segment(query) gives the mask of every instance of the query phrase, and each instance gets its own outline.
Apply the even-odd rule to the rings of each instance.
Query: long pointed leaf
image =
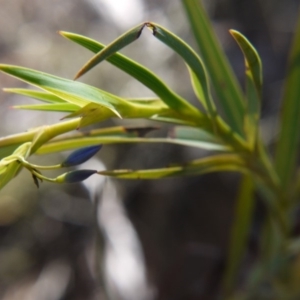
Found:
[[[299,83],[300,73],[300,62],[299,58],[300,48],[300,18],[298,18],[298,22],[292,47],[289,60],[289,64],[287,72],[287,76],[284,88],[283,103],[283,109],[279,137],[276,151],[275,162],[275,166],[284,188],[286,188],[290,185],[292,176],[294,175],[296,163],[299,151],[300,137],[299,131],[300,125],[300,87]]]
[[[112,64],[125,72],[146,86],[162,99],[165,103],[171,107],[175,105],[177,100],[184,101],[182,98],[173,91],[158,77],[152,72],[148,69],[125,56],[119,53],[111,53],[109,57],[105,58]],[[105,45],[84,36],[72,33],[66,32],[61,31],[60,34],[66,38],[82,46],[95,53],[99,53],[99,64],[103,59],[100,55],[100,51],[105,48]]]
[[[3,89],[5,92],[17,94],[26,96],[45,102],[49,104],[39,104],[19,105],[15,105],[11,108],[29,110],[52,111],[56,111],[69,112],[74,111],[79,109],[80,107],[74,104],[70,103],[66,103],[66,101],[54,95],[47,92],[27,89],[13,88],[7,88]]]
[[[111,111],[111,115],[106,117],[111,117],[115,116],[122,117],[131,117],[136,118],[149,117],[165,110],[162,107],[158,108],[159,107],[141,105],[137,103],[130,102],[111,94],[86,84],[69,80],[33,70],[16,66],[6,65],[0,65],[0,70],[28,83],[47,91],[70,103],[83,107],[90,103],[94,103]],[[201,121],[206,122],[205,117],[201,120],[197,120],[200,124]]]
[[[226,171],[231,171],[246,172],[246,169],[242,160],[238,157],[234,155],[220,155],[197,160],[191,161],[187,163],[170,167],[158,169],[140,170],[123,170],[103,171],[99,171],[98,174],[108,176],[125,179],[158,179],[162,178],[182,176],[191,175],[200,175],[213,172]]]
[[[262,66],[260,57],[256,50],[248,40],[239,32],[234,30],[230,30],[230,32],[238,44],[242,51],[244,55],[245,63],[246,83],[246,87],[247,109],[245,129],[248,140],[252,148],[254,148],[258,135],[258,129],[260,114],[260,109],[262,82]]]
[[[225,151],[227,152],[231,150],[230,148],[220,143],[214,142],[208,139],[206,140],[204,139],[200,140],[198,139],[173,137],[165,138],[150,138],[134,137],[130,134],[126,135],[115,135],[111,135],[99,136],[93,136],[81,137],[67,138],[55,140],[51,141],[43,145],[38,151],[37,149],[37,154],[46,154],[54,152],[69,150],[74,149],[80,147],[85,147],[90,145],[107,144],[130,143],[167,143],[184,146],[195,147],[208,150],[215,151]]]
[[[44,102],[51,103],[65,103],[65,100],[62,99],[54,95],[47,92],[41,91],[32,90],[28,89],[14,88],[4,88],[3,91],[10,93],[12,93],[27,96]]]
[[[47,91],[68,102],[82,107],[91,102],[103,105],[112,111],[116,115],[120,116],[119,111],[127,110],[130,105],[126,102],[110,94],[95,88],[79,82],[76,82],[37,71],[21,67],[9,65],[0,65],[0,70],[28,83]]]
[[[165,83],[150,71],[142,66],[132,61],[127,58],[115,53],[120,50],[137,39],[145,25],[146,24],[141,24],[130,30],[105,47],[90,60],[88,61],[75,77],[76,79],[101,62],[106,59],[131,75],[143,83],[152,90],[171,108],[184,114],[190,115],[197,118],[204,118],[203,114],[196,108],[184,99],[173,92],[170,88],[165,85]],[[87,45],[87,40],[84,40],[84,42],[79,44]],[[62,33],[63,36],[69,37],[67,33]],[[77,36],[75,40],[77,43],[80,38]]]
[[[152,30],[154,36],[164,43],[180,55],[184,60],[188,66],[191,71],[195,75],[197,82],[198,89],[202,91],[201,92],[202,98],[201,101],[208,111],[211,117],[215,117],[216,113],[216,108],[213,102],[210,92],[209,88],[209,84],[206,70],[203,63],[201,59],[192,48],[181,39],[172,33],[161,26],[155,23],[150,22],[145,25]]]
[[[182,0],[183,4],[188,16],[188,19],[191,25],[197,42],[212,83],[218,97],[221,106],[223,110],[227,121],[231,128],[242,136],[244,136],[243,123],[245,112],[245,106],[243,100],[243,94],[234,74],[221,48],[200,0]]]
[[[75,79],[77,79],[93,68],[95,66],[115,53],[133,42],[137,39],[138,39],[145,25],[144,24],[140,24],[135,27],[129,30],[122,35],[117,39],[108,45],[104,48],[96,55],[87,62],[80,70],[77,74],[76,73]]]
[[[81,107],[79,107],[76,105],[69,103],[59,103],[55,104],[42,104],[22,105],[16,105],[12,106],[12,108],[17,109],[30,110],[47,111],[66,112],[72,112],[77,110]]]
[[[262,65],[260,57],[257,51],[256,50],[247,38],[239,32],[235,30],[230,30],[231,35],[232,35],[238,44],[242,51],[244,55],[245,59],[245,65],[248,70],[255,85],[257,92],[257,93],[260,97],[261,93],[262,85]]]

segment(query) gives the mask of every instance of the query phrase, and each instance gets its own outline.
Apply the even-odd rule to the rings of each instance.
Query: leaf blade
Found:
[[[82,83],[69,80],[41,72],[26,68],[10,65],[0,65],[0,70],[25,82],[40,88],[68,102],[82,107],[90,102],[93,102],[104,106],[111,110],[115,114],[119,116],[118,110],[122,111],[124,107],[128,108],[129,104],[121,99],[117,97],[93,87]]]
[[[96,65],[106,59],[114,65],[127,73],[142,83],[150,89],[171,108],[186,114],[194,116],[194,118],[206,118],[201,112],[188,102],[173,91],[158,77],[152,72],[143,66],[116,52],[120,50],[138,37],[145,24],[141,24],[128,31],[105,47],[101,44],[97,42],[87,38],[69,33],[61,32],[63,36],[85,47],[94,52],[99,49],[100,51],[89,61],[85,65],[82,70],[79,71],[77,77],[82,75]]]
[[[262,82],[262,65],[260,57],[256,50],[248,40],[248,39],[239,32],[235,30],[230,30],[231,35],[233,36],[242,51],[244,55],[245,64],[246,84],[246,92],[247,104],[245,120],[245,127],[246,135],[250,144],[252,149],[254,148],[257,141],[258,135],[258,130],[260,115],[261,98]]]
[[[194,75],[195,73],[194,81],[198,80],[197,81],[198,90],[202,91],[198,94],[203,96],[202,97],[201,101],[208,112],[212,119],[216,114],[216,108],[210,93],[208,78],[206,69],[201,59],[191,47],[181,39],[163,27],[155,23],[150,22],[145,25],[152,30],[154,36],[169,47],[179,54],[184,60]]]
[[[214,151],[223,151],[227,152],[231,149],[223,145],[206,141],[201,141],[181,139],[169,138],[146,138],[126,136],[112,136],[87,137],[77,138],[72,138],[61,140],[55,141],[51,141],[44,145],[35,152],[38,154],[45,154],[62,151],[74,149],[79,147],[83,147],[91,145],[104,144],[134,143],[168,143],[182,146],[186,146],[209,150]]]
[[[66,102],[62,99],[54,95],[47,92],[41,91],[32,90],[28,89],[14,88],[5,88],[3,89],[5,92],[17,94],[30,97],[44,102],[51,103],[64,103]]]
[[[30,110],[47,111],[66,112],[73,112],[79,109],[80,108],[76,105],[69,103],[59,103],[55,104],[43,104],[23,105],[15,105],[11,107],[15,109]]]
[[[221,48],[214,32],[201,2],[197,0],[183,0],[182,2],[185,9],[195,37],[204,61],[212,83],[217,95],[221,106],[225,115],[225,118],[231,128],[243,137],[244,136],[243,123],[245,112],[245,106],[243,100],[243,94],[235,76]]]
[[[176,166],[158,169],[140,170],[123,170],[103,171],[99,171],[98,174],[117,178],[128,179],[160,179],[164,178],[181,176],[194,175],[200,175],[213,172],[228,171],[234,171],[245,172],[244,164],[237,156],[233,155],[220,155],[201,159],[192,161],[181,165],[176,165]]]
[[[289,60],[286,80],[284,84],[282,115],[280,123],[281,122],[278,140],[276,147],[275,158],[275,168],[281,180],[282,186],[287,189],[295,172],[295,167],[299,149],[300,139],[299,131],[300,125],[300,100],[299,102],[300,94],[300,87],[298,83],[300,76],[300,64],[299,60],[300,46],[300,18],[298,18],[298,22],[295,33],[293,43],[291,49]]]

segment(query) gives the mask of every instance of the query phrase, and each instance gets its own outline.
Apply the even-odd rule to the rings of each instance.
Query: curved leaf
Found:
[[[261,94],[262,84],[262,65],[260,57],[257,51],[245,36],[239,32],[231,29],[229,31],[236,41],[244,54],[246,71],[254,82],[255,86],[258,96],[262,95]]]
[[[15,109],[30,110],[47,111],[66,112],[73,112],[81,108],[76,105],[69,103],[58,103],[56,104],[40,104],[20,105],[15,105],[11,107]]]
[[[125,101],[120,98],[98,89],[80,82],[76,82],[41,72],[21,67],[9,65],[0,65],[0,70],[28,83],[38,87],[68,102],[82,107],[91,102],[103,105],[112,111],[115,115],[120,116],[119,111],[124,112],[131,106]]]
[[[242,173],[247,172],[247,168],[245,167],[244,163],[238,156],[234,155],[221,155],[217,156],[209,157],[197,160],[191,161],[187,163],[170,167],[158,169],[140,170],[121,170],[103,171],[99,171],[98,174],[108,176],[125,179],[158,179],[162,178],[182,176],[191,175],[200,175],[213,172],[226,171],[237,171]]]
[[[282,117],[280,123],[280,129],[276,151],[275,160],[275,167],[282,182],[282,186],[288,189],[292,181],[292,177],[295,173],[295,169],[299,155],[300,136],[299,132],[300,124],[300,87],[299,83],[300,73],[300,62],[299,58],[300,48],[300,18],[298,18],[297,26],[290,55],[286,79],[284,86]]]
[[[196,41],[198,45],[207,70],[214,89],[218,97],[219,102],[224,112],[226,121],[235,132],[244,137],[244,131],[243,127],[245,111],[244,98],[242,91],[223,51],[221,48],[211,24],[200,0],[183,0],[182,2],[188,16],[188,21],[190,22]]]
[[[75,78],[77,78],[81,76],[97,64],[106,59],[119,68],[126,72],[149,88],[171,108],[184,114],[190,115],[196,118],[206,118],[203,114],[191,104],[171,90],[164,82],[148,69],[120,54],[115,52],[120,50],[130,43],[136,40],[139,36],[145,24],[141,24],[127,32],[105,47],[101,44],[85,37],[64,32],[61,32],[62,35],[83,46],[94,52],[97,48],[102,50],[93,57],[92,57],[78,73]]]
[[[144,24],[153,31],[153,35],[180,55],[184,60],[193,74],[192,76],[197,85],[198,89],[198,93],[201,101],[204,106],[208,111],[211,117],[215,117],[216,113],[216,108],[214,104],[210,93],[207,73],[204,65],[201,59],[191,47],[181,39],[172,33],[161,26],[155,23],[150,22]]]
[[[146,118],[166,110],[164,107],[158,107],[142,105],[138,103],[130,102],[111,94],[86,84],[69,80],[33,70],[16,66],[6,65],[0,65],[0,70],[28,83],[38,87],[72,104],[84,107],[91,102],[104,107],[111,111],[111,115],[107,116],[108,117],[116,116],[121,117]],[[202,121],[206,121],[203,116]],[[201,124],[201,120],[197,120]]]
[[[44,102],[51,103],[65,103],[65,100],[62,99],[54,95],[47,92],[41,91],[32,90],[28,89],[14,88],[4,88],[3,91],[10,93],[12,93],[27,96]]]
[[[5,92],[17,94],[30,97],[47,103],[49,104],[37,104],[19,105],[15,105],[11,107],[15,109],[34,110],[45,111],[49,111],[68,112],[78,110],[80,107],[77,105],[70,103],[66,103],[66,101],[54,95],[47,92],[27,89],[13,88],[7,88],[3,89]]]
[[[260,109],[262,82],[262,66],[260,57],[256,50],[248,40],[239,32],[234,30],[230,30],[231,35],[232,35],[238,44],[242,51],[244,55],[245,61],[246,85],[247,109],[245,129],[248,140],[253,149],[257,140],[258,129],[260,114]]]
[[[91,145],[124,143],[169,143],[184,146],[190,146],[208,150],[219,151],[231,151],[230,147],[225,145],[217,138],[200,129],[197,129],[180,126],[175,128],[167,138],[149,138],[141,137],[141,132],[147,132],[154,129],[152,128],[132,128],[116,127],[93,130],[87,133],[80,134],[80,133],[74,135],[70,137],[63,137],[50,141],[37,150],[37,154],[43,154],[74,149]]]

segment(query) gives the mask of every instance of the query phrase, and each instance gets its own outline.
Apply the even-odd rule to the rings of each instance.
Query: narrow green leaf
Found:
[[[107,59],[107,61],[128,74],[146,86],[162,99],[167,98],[173,99],[174,98],[181,97],[170,90],[164,82],[151,71],[145,67],[132,60],[125,56],[119,53],[112,53]],[[81,35],[61,31],[60,34],[64,37],[78,44],[95,53],[99,52],[106,47],[102,44],[101,43]]]
[[[234,219],[232,226],[229,250],[226,269],[224,276],[223,285],[224,291],[227,297],[233,292],[236,286],[237,278],[240,265],[244,255],[247,250],[247,245],[249,236],[253,213],[254,203],[254,194],[253,196],[254,188],[253,179],[248,175],[244,175],[241,182],[240,187],[239,193],[237,198],[236,209]]]
[[[16,66],[4,65],[0,65],[0,70],[28,83],[47,91],[72,104],[83,107],[92,102],[107,108],[109,110],[117,117],[146,118],[150,117],[166,110],[164,107],[158,107],[142,105],[128,101],[94,87],[78,82],[61,78],[48,74],[29,69]],[[196,121],[200,123],[207,121],[203,115],[203,118],[199,120]]]
[[[175,110],[193,117],[196,121],[199,117],[201,123],[207,118],[196,108],[169,88],[165,83],[148,69],[124,56],[116,52],[120,50],[131,42],[137,39],[145,24],[142,24],[130,30],[104,48],[102,44],[85,37],[64,32],[60,32],[63,36],[85,47],[94,52],[99,49],[100,51],[80,70],[76,76],[76,78],[83,75],[83,74],[102,61],[106,59],[110,62],[142,83],[150,89],[171,108]]]
[[[298,158],[300,138],[299,130],[300,126],[300,87],[299,83],[300,73],[300,62],[299,58],[300,48],[300,18],[298,18],[298,22],[290,55],[286,79],[284,87],[283,102],[283,110],[280,129],[276,151],[275,160],[275,166],[282,183],[282,186],[287,189],[292,181],[291,179],[295,172],[296,163]]]
[[[199,92],[199,97],[201,94],[201,101],[204,106],[208,111],[211,117],[215,117],[216,113],[216,108],[213,102],[210,92],[209,88],[209,84],[206,70],[202,61],[193,49],[186,43],[181,39],[172,33],[161,26],[157,24],[149,22],[145,25],[153,31],[153,35],[180,55],[184,60],[193,74],[194,74],[194,81],[196,81]]]
[[[11,108],[28,110],[51,111],[57,111],[68,112],[78,110],[80,107],[76,105],[70,103],[66,103],[66,101],[54,95],[47,92],[27,89],[13,88],[7,88],[3,89],[5,92],[17,94],[30,97],[44,102],[49,103],[50,104],[39,104],[19,105],[15,105]]]
[[[76,105],[69,103],[58,103],[56,104],[42,104],[22,105],[15,105],[11,107],[15,109],[29,110],[48,111],[67,112],[73,112],[81,108]]]
[[[200,0],[182,0],[183,4],[193,31],[208,72],[211,81],[218,97],[220,104],[224,112],[227,121],[231,128],[242,136],[244,136],[243,125],[245,110],[242,91],[230,66],[221,48]]]
[[[235,30],[230,30],[231,35],[232,35],[238,44],[242,51],[244,55],[245,61],[246,70],[250,75],[255,85],[257,92],[257,93],[260,97],[261,93],[262,85],[262,65],[260,57],[257,51],[245,36],[239,32]]]
[[[45,154],[75,149],[79,147],[85,147],[90,145],[107,144],[130,143],[167,143],[179,145],[184,146],[195,147],[208,150],[217,151],[230,151],[230,148],[224,145],[208,141],[194,140],[190,139],[170,138],[152,138],[132,137],[129,133],[127,137],[126,135],[122,135],[116,134],[118,135],[93,136],[73,138],[67,138],[56,140],[51,141],[41,147],[37,150],[37,154]]]
[[[153,129],[152,127],[148,128],[139,127],[135,128],[127,128],[118,126],[118,127],[107,128],[94,130],[84,133],[77,133],[69,137],[60,137],[45,144],[37,150],[37,154],[47,154],[49,153],[70,150],[91,145],[124,143],[168,143],[186,146],[198,147],[198,148],[217,151],[228,151],[232,150],[228,146],[224,145],[216,138],[201,130],[184,127],[176,127],[169,137],[165,138],[145,138],[141,136]]]
[[[0,70],[28,83],[38,87],[68,102],[82,107],[91,102],[100,104],[111,110],[115,115],[120,116],[119,111],[124,112],[131,106],[127,102],[113,95],[88,85],[78,82],[76,82],[37,71],[12,65],[0,65]]]
[[[137,39],[138,39],[145,25],[143,24],[139,24],[139,25],[133,28],[126,32],[122,35],[119,38],[108,45],[103,49],[96,55],[85,64],[76,75],[74,79],[76,80],[102,61],[107,59],[110,56],[133,42]]]
[[[32,90],[28,89],[14,88],[5,88],[2,90],[9,93],[13,93],[30,97],[44,102],[51,103],[65,103],[65,100],[62,99],[54,95],[47,92],[41,91]]]
[[[121,170],[103,171],[99,171],[98,174],[108,176],[125,179],[159,179],[163,178],[172,177],[192,175],[200,175],[213,172],[228,171],[246,172],[246,169],[244,163],[238,156],[232,155],[221,155],[219,156],[209,157],[192,161],[183,164],[165,168],[158,169],[140,170]]]
[[[256,50],[248,40],[239,32],[234,30],[230,30],[231,34],[234,38],[243,52],[245,60],[246,86],[247,109],[247,113],[245,119],[245,127],[246,135],[250,144],[253,149],[257,141],[258,133],[258,129],[260,114],[261,91],[262,87],[262,66],[260,57]]]
[[[192,69],[188,67],[188,69],[192,86],[193,89],[196,96],[205,109],[206,110],[207,110],[207,106],[205,101],[203,101],[205,98],[204,92],[201,84],[199,81],[198,77],[196,75],[192,70]]]

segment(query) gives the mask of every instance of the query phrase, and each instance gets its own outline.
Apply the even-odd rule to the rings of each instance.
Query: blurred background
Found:
[[[239,179],[238,174],[214,174],[198,177],[152,181],[131,181],[111,180],[94,176],[83,184],[67,185],[54,185],[44,182],[38,190],[30,175],[24,171],[0,192],[0,299],[50,300],[63,299],[165,299],[215,299],[218,295],[226,257],[226,251]],[[144,21],[153,21],[166,27],[196,48],[181,2],[168,0],[43,0],[0,0],[0,62],[24,66],[71,79],[80,68],[92,55],[86,50],[62,38],[57,32],[63,30],[85,35],[106,44],[132,27]],[[299,1],[295,0],[206,0],[205,4],[216,31],[240,82],[244,82],[244,64],[242,54],[228,32],[230,28],[240,30],[255,45],[262,58],[264,69],[264,99],[262,105],[262,132],[271,149],[276,133],[277,119],[280,114],[280,98],[289,48],[297,16]],[[110,145],[103,148],[97,157],[89,162],[95,168],[154,168],[207,155],[205,151],[169,145]],[[141,38],[121,52],[152,69],[181,95],[197,105],[185,66],[181,59],[145,30]],[[63,115],[56,113],[43,113],[13,110],[9,107],[15,104],[35,103],[33,100],[0,92],[0,136],[22,132],[34,127],[58,122]],[[151,91],[104,61],[80,80],[126,98],[152,96]],[[160,129],[149,135],[158,136],[166,134],[170,126],[140,120],[129,122],[111,120],[96,126],[101,127],[120,125],[159,125]],[[255,229],[261,217],[262,208],[258,203],[248,255],[245,259],[245,266],[249,266],[257,242]],[[54,164],[62,161],[65,153],[43,157],[36,157],[31,160],[43,164]],[[13,78],[0,73],[0,88],[26,86]],[[239,284],[243,286],[243,275]]]

